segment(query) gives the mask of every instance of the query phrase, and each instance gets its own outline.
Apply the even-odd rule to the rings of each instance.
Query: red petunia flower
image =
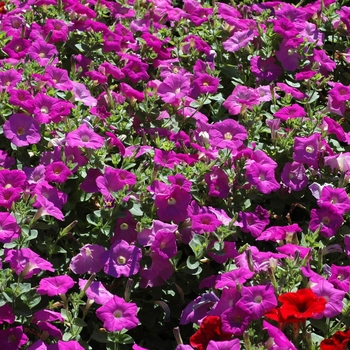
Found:
[[[5,8],[5,4],[6,6],[5,2],[1,1],[0,4],[0,14],[6,14],[7,12]]]
[[[296,292],[291,292],[280,295],[278,299],[282,304],[280,307],[273,310],[265,314],[266,317],[274,320],[281,323],[290,322],[300,322],[312,317],[317,314],[321,313],[325,309],[326,301],[323,297],[319,297],[310,289],[301,289]]]
[[[350,341],[350,329],[348,329],[348,330],[344,332],[340,331],[337,331],[331,338],[325,339],[321,342],[320,347],[321,350],[346,350],[347,346]]]
[[[190,337],[190,344],[194,349],[201,350],[205,350],[209,344],[210,340],[220,341],[227,340],[231,339],[232,335],[231,333],[227,333],[223,332],[221,328],[222,324],[220,316],[206,316],[203,320],[198,331]]]

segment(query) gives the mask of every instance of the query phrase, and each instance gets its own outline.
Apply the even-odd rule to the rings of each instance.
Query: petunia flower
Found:
[[[113,294],[112,294],[106,289],[102,283],[102,282],[97,281],[93,281],[87,289],[85,290],[86,283],[88,282],[88,280],[84,280],[79,278],[79,289],[84,290],[88,298],[94,302],[100,305],[103,305],[108,301],[113,298]]]
[[[60,42],[65,42],[67,41],[69,29],[65,22],[63,20],[55,19],[47,19],[43,27],[43,32],[46,38],[50,33],[49,41],[48,42],[52,44],[54,44]]]
[[[276,118],[278,118],[284,121],[297,118],[302,118],[306,116],[306,112],[305,112],[304,108],[303,108],[297,104],[292,104],[294,105],[284,107],[280,109],[272,115]]]
[[[345,350],[349,347],[347,346],[350,341],[350,331],[349,329],[345,331],[339,331],[335,332],[331,338],[327,338],[321,341],[320,346],[320,350]]]
[[[24,278],[26,279],[30,278],[35,274],[39,274],[43,270],[53,272],[55,271],[52,266],[52,264],[47,261],[43,259],[37,254],[33,252],[30,248],[22,248],[18,250],[10,249],[5,251],[5,257],[4,261],[9,263],[12,270],[19,276],[25,269],[25,274]]]
[[[101,148],[104,144],[104,138],[97,134],[92,130],[84,123],[76,129],[70,132],[66,135],[66,141],[69,146],[77,146],[90,149],[97,149]]]
[[[315,133],[308,137],[295,137],[294,142],[294,150],[293,157],[294,161],[305,164],[318,170],[319,143],[320,135],[321,134]]]
[[[322,190],[321,195],[317,202],[319,206],[324,205],[322,204],[328,203],[332,205],[338,210],[340,214],[344,214],[350,211],[350,200],[344,188],[334,188],[331,186],[323,186]]]
[[[46,82],[48,86],[56,88],[56,89],[64,91],[73,89],[73,85],[68,75],[68,74],[67,70],[61,69],[50,65],[46,67],[45,73],[43,77]]]
[[[252,106],[260,104],[259,99],[260,95],[257,90],[240,85],[237,85],[231,94],[222,105],[228,110],[230,114],[235,115],[239,114],[246,109],[252,109]]]
[[[232,333],[224,332],[222,329],[222,324],[221,320],[219,316],[206,316],[202,322],[198,331],[190,337],[190,342],[191,346],[198,350],[203,350],[207,349],[208,343],[209,345],[210,340],[228,340],[232,337]]]
[[[252,319],[252,310],[247,306],[243,303],[238,302],[228,309],[221,314],[222,325],[222,329],[224,332],[231,333],[237,337],[243,335],[243,332],[247,330],[250,323]]]
[[[215,230],[222,225],[221,221],[217,219],[215,215],[207,213],[203,214],[201,214],[193,215],[191,217],[192,226],[192,230],[198,233],[211,232],[217,231]]]
[[[167,77],[164,80],[158,87],[158,94],[164,102],[174,105],[179,105],[180,101],[188,96],[190,89],[190,81],[188,77],[182,76],[178,74],[172,74]]]
[[[323,297],[319,297],[310,289],[300,289],[295,292],[291,292],[282,294],[277,298],[282,305],[278,308],[266,313],[265,317],[272,319],[281,323],[287,323],[299,322],[304,321],[309,318],[313,318],[325,310],[326,301]]]
[[[15,319],[15,316],[11,307],[9,303],[7,301],[4,305],[0,306],[0,324],[3,324],[3,322],[6,322],[10,324],[14,323]]]
[[[277,300],[275,294],[273,285],[259,285],[257,286],[249,286],[247,287],[243,286],[241,292],[241,298],[238,302],[239,304],[243,304],[251,310],[251,315],[252,319],[258,319],[262,318],[265,313],[274,309],[277,305]]]
[[[237,31],[227,40],[223,42],[223,47],[226,51],[231,52],[236,52],[245,47],[250,42],[254,39],[254,33],[252,30],[248,29],[248,30]]]
[[[283,71],[281,67],[280,66],[276,64],[274,57],[270,57],[264,60],[259,56],[253,56],[250,60],[251,70],[255,77],[261,81],[264,80],[268,82],[274,81],[281,75]]]
[[[34,60],[39,63],[40,66],[45,66],[47,65],[49,61],[51,61],[53,65],[58,63],[58,52],[56,46],[52,44],[47,43],[45,40],[41,39],[38,38],[38,39],[34,41],[28,49],[27,53],[32,60]]]
[[[39,283],[39,287],[37,288],[37,292],[42,295],[54,296],[67,293],[68,290],[73,287],[75,283],[73,279],[67,275],[61,275],[61,276],[42,278]]]
[[[320,226],[320,233],[325,237],[331,237],[335,235],[337,231],[341,226],[343,224],[344,220],[340,211],[334,206],[330,203],[326,202],[321,204],[319,209],[312,209],[310,216],[309,229],[312,231],[316,231]]]
[[[50,164],[46,166],[45,179],[45,180],[49,182],[62,183],[66,182],[69,176],[73,175],[72,174],[71,170],[61,161],[57,161]]]
[[[263,166],[255,162],[246,167],[246,177],[250,185],[256,186],[257,190],[264,194],[268,194],[276,191],[281,187],[277,181],[276,182],[274,169],[269,168],[265,166]]]
[[[16,86],[18,83],[22,81],[22,75],[16,70],[12,68],[10,69],[5,71],[1,71],[0,74],[0,90],[3,90],[8,91],[12,88]]]
[[[346,292],[350,291],[349,290],[350,284],[350,266],[339,266],[332,264],[331,267],[331,275],[328,280],[328,282],[332,283],[335,287]]]
[[[332,318],[338,315],[342,312],[343,306],[343,300],[345,296],[345,291],[339,290],[334,288],[332,284],[324,280],[320,280],[316,285],[311,288],[312,290],[317,296],[322,297],[326,300],[326,306],[324,311],[320,314],[313,317],[316,319],[320,319],[323,317]]]
[[[308,178],[305,171],[305,167],[300,163],[296,162],[292,162],[292,163],[287,162],[284,166],[283,170],[281,174],[281,179],[283,183],[293,191],[300,191],[307,187],[308,183]]]
[[[4,349],[11,350],[17,350],[21,348],[23,346],[29,341],[28,337],[24,334],[22,326],[16,326],[18,327],[3,329],[5,330],[0,330],[0,341],[1,345]]]
[[[105,248],[96,244],[90,245],[92,244],[85,244],[80,250],[79,254],[75,255],[71,260],[69,268],[76,274],[80,274],[89,273],[89,274],[96,273],[102,270],[103,265],[100,261],[101,254],[105,252]]]
[[[129,277],[136,274],[139,270],[140,266],[139,262],[142,256],[142,252],[140,248],[129,244],[123,240],[116,240],[113,244],[108,251],[104,252],[100,255],[100,260],[104,267],[104,272],[108,275],[118,278],[122,276]]]
[[[10,118],[5,122],[3,128],[5,137],[11,141],[15,145],[19,147],[27,146],[31,144],[35,144],[39,142],[41,138],[39,125],[36,120],[26,114],[19,113],[17,114],[12,114]]]
[[[258,205],[253,212],[239,212],[238,219],[239,217],[239,222],[234,222],[234,225],[239,227],[244,232],[249,232],[254,237],[258,237],[263,231],[270,222],[270,216],[269,212],[265,209]]]
[[[96,310],[96,315],[103,323],[104,328],[111,332],[120,331],[124,329],[129,330],[136,327],[140,323],[136,315],[137,313],[137,305],[134,303],[129,303],[124,301],[124,299],[117,297],[119,296],[114,296],[101,307]]]
[[[281,330],[276,327],[273,326],[264,320],[263,323],[263,329],[267,330],[268,333],[270,337],[266,343],[264,345],[266,349],[271,350],[276,350],[280,349],[287,350],[297,350],[297,349],[285,335]]]
[[[19,237],[21,233],[21,229],[17,223],[16,219],[9,213],[7,212],[0,212],[0,225],[1,229],[0,234],[0,242],[3,243],[8,243],[18,238],[20,238]]]

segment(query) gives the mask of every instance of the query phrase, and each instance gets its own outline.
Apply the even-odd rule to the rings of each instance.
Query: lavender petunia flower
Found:
[[[73,279],[70,277],[66,275],[62,275],[62,276],[51,277],[47,278],[42,278],[39,283],[39,287],[37,288],[37,292],[42,295],[55,296],[61,294],[65,294],[69,289],[73,287],[75,283]]]
[[[70,269],[76,274],[81,274],[88,273],[90,274],[99,272],[103,268],[103,264],[100,262],[100,258],[101,254],[105,252],[105,248],[96,244],[90,245],[92,244],[86,244],[80,249],[80,253],[74,256],[71,260],[70,265]]]

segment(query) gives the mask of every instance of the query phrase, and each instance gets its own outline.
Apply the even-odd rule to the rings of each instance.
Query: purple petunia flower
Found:
[[[317,202],[320,207],[323,203],[328,203],[332,205],[338,210],[340,214],[344,214],[350,211],[350,200],[344,188],[334,188],[331,186],[324,186],[322,189],[321,196],[318,200]]]
[[[136,327],[139,322],[138,318],[136,317],[137,311],[137,305],[134,303],[128,303],[124,301],[124,299],[115,296],[106,303],[106,304],[96,310],[96,315],[103,323],[104,328],[111,332],[120,331],[124,329],[129,330]]]
[[[236,31],[229,39],[224,42],[223,41],[223,46],[226,51],[231,52],[236,52],[243,48],[250,42],[254,39],[254,33],[252,30],[248,29],[249,30]]]
[[[283,170],[281,174],[281,179],[283,183],[287,186],[293,191],[300,191],[306,187],[307,187],[308,183],[308,177],[306,176],[305,169],[303,165],[303,164],[296,162],[291,163],[287,162],[284,166]]]
[[[226,198],[229,192],[229,180],[227,175],[223,170],[218,167],[212,167],[210,172],[205,174],[204,177],[206,184],[207,182],[208,190],[208,194],[213,197],[224,198]]]
[[[70,268],[75,274],[79,274],[90,273],[88,274],[96,273],[102,270],[103,266],[100,260],[100,256],[105,252],[105,248],[96,244],[90,245],[92,244],[86,244],[80,249],[80,253],[74,256],[71,260],[70,264]]]
[[[239,268],[235,270],[229,271],[231,272],[226,272],[220,275],[216,282],[215,288],[219,289],[227,287],[228,288],[236,288],[237,284],[242,284],[254,276],[255,273],[244,267],[245,268]]]
[[[0,242],[3,243],[8,243],[15,239],[19,237],[21,233],[21,229],[17,223],[16,219],[9,213],[7,212],[0,212],[0,225],[1,229],[0,234]]]
[[[165,230],[161,230],[157,232],[151,245],[151,249],[154,253],[158,254],[161,257],[165,259],[169,259],[176,255],[177,251],[176,241],[176,237],[174,233],[169,232]]]
[[[22,113],[13,114],[4,124],[3,128],[5,137],[11,141],[15,145],[19,147],[28,146],[26,145],[35,144],[39,142],[41,138],[39,125],[32,117]]]
[[[68,177],[72,175],[72,173],[68,167],[62,162],[61,161],[57,161],[50,164],[46,166],[45,180],[49,182],[64,183],[68,178]]]
[[[334,206],[330,203],[326,202],[321,205],[319,209],[311,209],[309,228],[312,231],[316,231],[320,226],[320,232],[323,236],[328,238],[334,236],[339,228],[340,228],[344,221],[340,211]]]
[[[235,115],[239,114],[247,108],[250,109],[255,105],[257,105],[261,102],[259,102],[260,95],[258,91],[254,89],[245,87],[246,86],[237,85],[230,96],[226,100],[222,105],[228,110],[230,114]]]
[[[0,307],[0,324],[3,324],[3,322],[6,322],[10,324],[14,323],[15,319],[15,316],[9,303],[6,302],[5,304]]]
[[[66,137],[66,141],[69,146],[75,146],[92,149],[97,149],[101,148],[104,144],[104,138],[97,134],[92,130],[84,123],[79,127],[71,132],[68,133]]]
[[[5,89],[3,90],[8,91],[15,86],[20,82],[21,82],[22,78],[21,74],[16,70],[12,68],[6,71],[1,71],[0,74],[0,90]]]
[[[269,223],[270,214],[267,210],[258,205],[254,212],[240,212],[239,217],[240,221],[234,223],[234,225],[240,227],[243,232],[249,232],[254,237],[258,237]]]
[[[226,119],[226,120],[219,122],[214,123],[209,131],[209,136],[211,145],[220,149],[227,148],[233,150],[235,150],[241,146],[243,142],[247,137],[247,133],[244,127],[242,126],[236,121],[232,119]]]
[[[248,326],[252,319],[252,311],[242,303],[237,303],[225,311],[221,314],[222,326],[222,332],[232,333],[236,337],[243,335],[244,330],[247,330]]]
[[[331,275],[328,280],[331,283],[337,288],[347,292],[349,291],[350,283],[350,266],[339,266],[332,264],[331,267]]]
[[[294,142],[294,150],[293,157],[294,161],[305,164],[316,169],[318,168],[319,143],[320,134],[316,133],[308,137],[295,137]]]
[[[60,294],[65,294],[69,289],[73,287],[75,283],[73,279],[70,277],[66,275],[61,275],[61,276],[42,278],[39,283],[39,287],[37,288],[37,292],[42,295],[55,296],[59,295]]]
[[[270,57],[265,60],[264,60],[259,56],[253,56],[250,61],[251,69],[252,73],[260,80],[264,80],[268,82],[274,81],[281,75],[283,71],[281,67],[275,63],[275,59],[272,57]]]
[[[294,105],[284,107],[277,111],[273,116],[282,120],[283,121],[284,121],[296,118],[302,118],[306,116],[306,113],[304,109],[297,104],[292,104]]]
[[[19,349],[23,346],[29,341],[28,337],[24,334],[22,326],[17,326],[17,327],[0,330],[0,343],[3,348],[9,350],[15,350]]]
[[[269,193],[277,191],[280,187],[279,183],[276,181],[275,176],[274,169],[261,165],[255,162],[246,167],[246,176],[249,184],[255,186],[257,190],[264,194],[269,194]]]
[[[326,307],[324,311],[320,314],[314,316],[313,318],[317,319],[321,319],[323,317],[330,318],[334,317],[338,315],[342,312],[343,306],[343,300],[345,296],[346,292],[334,288],[332,284],[324,280],[322,280],[317,283],[317,285],[311,288],[314,293],[318,296],[326,299]]]
[[[243,286],[241,292],[241,299],[237,302],[246,306],[251,311],[251,315],[252,319],[258,319],[262,318],[265,313],[274,309],[277,305],[277,299],[275,295],[274,287],[271,285],[260,285],[256,286],[249,286],[247,287]]]
[[[280,349],[287,350],[297,350],[297,349],[290,341],[282,331],[276,327],[273,326],[264,320],[263,323],[263,329],[267,330],[268,333],[270,337],[268,341],[264,344],[265,348],[269,350],[276,350]]]
[[[190,78],[177,74],[172,74],[167,77],[164,80],[158,87],[158,94],[165,103],[169,103],[173,105],[179,105],[181,99],[186,98],[190,91]]]
[[[90,285],[86,290],[85,292],[88,298],[96,303],[100,305],[103,305],[111,299],[113,298],[113,294],[112,294],[108,291],[107,290],[102,283],[98,281],[93,281]],[[79,279],[79,288],[84,291],[87,282],[89,281],[87,280]]]
[[[29,56],[32,60],[34,60],[39,63],[40,66],[46,66],[50,60],[52,60],[52,64],[56,64],[58,61],[58,57],[57,59],[58,53],[57,48],[52,44],[47,43],[44,39],[38,39],[32,43],[27,52]]]
[[[103,265],[104,263],[104,272],[109,275],[118,278],[122,276],[129,277],[136,274],[140,267],[139,262],[142,256],[142,252],[140,248],[129,244],[123,240],[117,240],[113,244],[108,251],[105,252],[100,255],[100,260]]]
[[[64,91],[73,89],[73,85],[70,79],[69,78],[67,70],[62,69],[49,65],[50,66],[46,67],[45,73],[43,77],[46,82],[48,86],[56,88],[56,89]]]
[[[54,44],[60,42],[65,42],[67,41],[69,29],[65,22],[63,20],[55,19],[47,19],[43,27],[43,32],[46,37],[50,34],[49,40],[48,42],[52,44]]]
[[[194,215],[191,216],[192,228],[192,230],[198,233],[211,232],[217,231],[215,230],[222,225],[222,222],[216,218],[217,217],[213,214],[205,213],[204,214],[200,214]]]
[[[35,274],[39,274],[42,270],[46,270],[52,272],[56,271],[52,268],[52,264],[47,261],[43,259],[37,254],[33,252],[30,248],[22,248],[18,250],[11,249],[9,250],[5,249],[5,253],[6,257],[5,257],[4,261],[9,263],[12,270],[19,276],[24,270],[25,275],[24,278],[26,279],[31,278]]]
[[[122,239],[128,242],[129,244],[134,243],[137,238],[138,234],[136,230],[137,222],[133,219],[132,215],[128,210],[125,214],[125,217],[119,218],[116,220],[116,224],[114,230],[114,234],[112,238],[111,236],[110,243],[113,244],[117,239]]]

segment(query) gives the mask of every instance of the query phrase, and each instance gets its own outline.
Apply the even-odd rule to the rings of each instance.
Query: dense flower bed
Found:
[[[0,86],[1,90],[0,163],[0,265],[0,349],[135,349],[228,349],[323,349],[346,349],[350,338],[350,244],[348,184],[350,180],[350,115],[349,58],[350,7],[342,6],[342,1],[324,0],[297,6],[279,1],[232,6],[224,3],[187,0],[176,4],[166,0],[11,0],[0,3]]]

